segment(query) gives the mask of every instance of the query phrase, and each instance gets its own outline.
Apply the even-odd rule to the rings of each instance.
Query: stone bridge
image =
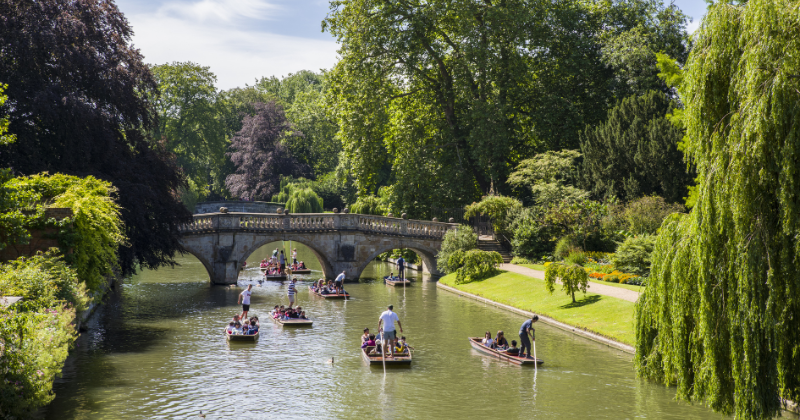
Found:
[[[181,227],[182,236],[181,243],[187,251],[199,259],[206,268],[214,284],[236,284],[241,266],[255,250],[268,243],[279,241],[292,241],[302,243],[312,250],[321,264],[325,278],[333,278],[344,270],[348,280],[358,279],[367,265],[381,253],[398,248],[407,248],[416,252],[423,262],[423,270],[435,276],[440,276],[435,264],[435,258],[446,232],[458,225],[446,223],[357,214],[323,213],[319,214],[206,213],[194,215],[194,222]]]

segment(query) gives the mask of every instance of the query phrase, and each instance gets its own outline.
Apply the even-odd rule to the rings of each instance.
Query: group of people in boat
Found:
[[[407,344],[406,337],[402,335],[399,339],[393,340],[389,340],[387,336],[387,346],[385,352],[382,346],[384,342],[382,331],[377,334],[370,334],[369,329],[365,327],[364,333],[361,337],[362,342],[361,347],[364,351],[369,351],[368,355],[373,357],[380,356],[384,356],[388,358],[394,357],[394,355],[398,355],[399,357],[408,356],[413,347]]]
[[[248,319],[244,317],[244,321],[237,313],[229,323],[225,330],[226,334],[233,335],[254,335],[258,333],[260,325],[258,318],[254,316]]]
[[[276,305],[271,312],[274,319],[288,320],[293,319],[308,319],[306,315],[304,310],[299,306],[295,308],[290,307],[284,307],[284,305]]]
[[[534,315],[524,322],[521,327],[519,333],[521,348],[517,348],[517,340],[511,340],[510,346],[502,331],[498,331],[496,336],[493,339],[490,331],[486,331],[481,343],[487,347],[503,352],[507,354],[522,357],[526,357],[526,349],[527,351],[527,357],[531,357],[531,341],[535,341],[535,330],[532,325],[539,320],[538,315]]]
[[[341,280],[337,281],[328,280],[327,283],[324,279],[320,279],[311,286],[311,290],[316,293],[324,295],[333,294],[345,294],[346,292],[343,288],[343,283]]]
[[[279,250],[276,248],[272,253],[272,255],[268,258],[262,259],[260,266],[261,269],[266,269],[266,275],[278,275],[284,273],[286,269],[286,258],[283,250]],[[293,270],[308,269],[303,261],[297,261],[297,251],[295,247],[292,252],[292,263],[289,268]]]

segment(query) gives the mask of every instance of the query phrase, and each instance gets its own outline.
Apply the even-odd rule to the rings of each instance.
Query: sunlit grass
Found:
[[[642,286],[626,284],[622,284],[610,282],[601,281],[590,278],[589,281],[593,283],[601,284],[610,286],[615,287],[622,288],[638,292],[642,292],[644,289]],[[518,265],[535,270],[541,271],[545,271],[546,267],[542,265],[532,264],[518,264]]]
[[[577,303],[573,304],[571,298],[558,288],[552,295],[545,288],[544,281],[511,272],[502,272],[498,275],[484,280],[455,286],[455,274],[447,275],[439,280],[442,284],[498,302],[546,316],[573,326],[580,327],[630,345],[634,344],[633,312],[634,303],[611,297],[598,295],[593,293],[576,294]]]

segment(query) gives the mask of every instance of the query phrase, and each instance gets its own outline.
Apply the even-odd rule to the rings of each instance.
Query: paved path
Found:
[[[639,292],[622,288],[600,284],[590,281],[587,291],[598,294],[617,298],[632,302],[636,302],[640,294]],[[539,279],[544,279],[544,272],[513,264],[501,264],[500,269]]]

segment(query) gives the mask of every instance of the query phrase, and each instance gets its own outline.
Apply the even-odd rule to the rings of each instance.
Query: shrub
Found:
[[[437,265],[438,269],[448,274],[455,272],[459,266],[457,264],[455,267],[450,263],[451,255],[458,251],[465,252],[477,248],[478,237],[470,226],[460,225],[455,229],[449,230],[445,235],[439,252],[437,255]]]
[[[516,257],[516,256],[512,258],[511,263],[511,264],[515,264],[519,265],[524,264],[533,264],[531,261],[525,258],[521,257]]]
[[[384,216],[389,212],[383,200],[375,196],[362,196],[357,199],[357,201],[350,206],[350,212],[353,213]]]
[[[574,236],[567,235],[558,240],[555,247],[554,255],[558,260],[563,260],[571,253],[577,251],[581,251],[580,244],[576,241]]]
[[[672,204],[666,202],[662,197],[652,196],[647,196],[630,202],[623,206],[619,205],[614,207],[607,218],[602,222],[605,229],[618,231],[621,230],[630,235],[640,235],[655,234],[666,217],[673,213],[683,213],[687,210],[683,205],[678,203]]]
[[[521,208],[523,204],[514,198],[490,195],[485,197],[479,202],[466,206],[464,217],[471,217],[479,215],[489,216],[497,233],[509,233],[508,224],[510,221],[509,214]]]
[[[613,258],[614,265],[621,270],[643,276],[649,275],[651,263],[651,254],[654,248],[656,239],[656,235],[643,235],[625,240],[618,248]]]
[[[554,263],[547,266],[545,273],[545,285],[548,291],[552,294],[555,289],[554,285],[557,280],[560,280],[562,284],[562,289],[566,294],[571,296],[573,303],[576,302],[575,297],[575,292],[579,290],[585,294],[588,286],[588,274],[581,266],[573,264]]]
[[[584,265],[587,261],[586,255],[583,251],[575,250],[570,252],[568,256],[565,258],[565,262],[571,264],[580,265]]]
[[[450,259],[455,263],[457,257],[460,261],[460,266],[456,271],[456,284],[463,284],[488,277],[498,273],[497,266],[503,263],[502,256],[498,253],[494,251],[483,251],[474,249],[466,252],[459,251],[453,254]]]

